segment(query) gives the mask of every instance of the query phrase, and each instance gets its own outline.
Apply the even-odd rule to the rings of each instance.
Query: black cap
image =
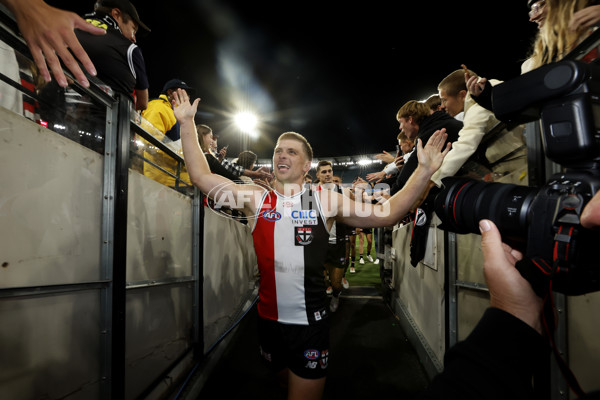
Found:
[[[184,89],[190,94],[195,92],[195,90],[191,87],[181,80],[177,79],[172,79],[168,81],[167,81],[163,87],[162,93],[166,93],[168,89],[175,89],[179,88]]]
[[[96,6],[111,8],[116,8],[129,15],[138,25],[138,34],[142,34],[139,36],[144,36],[151,32],[150,28],[144,24],[141,20],[135,7],[130,1],[126,0],[99,0],[96,2]]]

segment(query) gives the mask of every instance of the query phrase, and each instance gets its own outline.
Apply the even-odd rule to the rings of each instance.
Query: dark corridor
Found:
[[[382,399],[407,399],[426,387],[428,379],[415,351],[409,342],[392,312],[375,287],[351,287],[342,294],[339,310],[331,316],[331,358],[323,400]],[[218,398],[258,400],[285,399],[285,394],[278,386],[276,379],[261,362],[257,351],[256,322],[256,313],[253,307],[235,334],[232,346],[224,355],[213,373],[208,379],[198,399],[209,399]]]

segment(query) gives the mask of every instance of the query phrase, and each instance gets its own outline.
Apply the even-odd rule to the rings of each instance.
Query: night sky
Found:
[[[526,0],[448,1],[373,1],[356,3],[306,0],[302,2],[209,0],[181,1],[134,0],[142,21],[152,29],[151,35],[137,39],[145,58],[150,84],[150,98],[157,97],[164,83],[170,78],[180,78],[196,89],[201,100],[197,122],[209,125],[219,136],[219,146],[230,145],[228,156],[234,156],[239,150],[239,132],[231,120],[236,111],[249,110],[260,116],[259,137],[250,141],[250,148],[262,158],[270,158],[277,135],[288,130],[299,132],[307,137],[318,157],[366,154],[395,149],[398,124],[395,118],[396,112],[406,101],[423,99],[437,92],[437,85],[446,75],[465,64],[481,76],[503,80],[518,76],[536,31],[536,26],[528,21]],[[47,1],[53,5],[81,14],[92,10],[94,1]]]

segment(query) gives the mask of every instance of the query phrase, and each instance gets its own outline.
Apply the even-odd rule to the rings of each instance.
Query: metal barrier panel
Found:
[[[598,369],[600,362],[600,342],[598,339],[598,332],[600,332],[600,292],[596,292],[581,296],[567,296],[568,314],[567,330],[568,344],[568,362],[570,367],[577,378],[584,391],[600,390],[600,383]],[[572,394],[570,398],[576,398]]]
[[[103,160],[101,155],[3,108],[0,108],[0,180],[2,189],[0,193],[0,264],[0,288],[63,284],[100,280],[100,272]]]
[[[158,282],[175,278],[192,277],[192,226],[193,222],[192,211],[192,198],[176,191],[142,175],[135,171],[129,170],[127,236],[127,281],[128,287],[132,285]]]
[[[105,295],[108,284],[103,271],[102,256],[104,159],[101,154],[43,126],[7,109],[0,108],[0,180],[2,187],[0,194],[0,223],[3,228],[0,232],[0,316],[3,322],[0,328],[0,393],[10,399],[51,398],[100,399],[109,372],[104,361],[110,358],[110,348],[106,341],[107,335]],[[93,147],[104,144],[104,134],[91,139],[84,133],[80,138]],[[107,115],[104,107],[103,125]]]
[[[457,333],[456,337],[457,341],[465,339],[475,326],[485,311],[489,306],[489,296],[483,273],[483,257],[481,249],[481,236],[474,234],[468,234],[464,235],[456,235],[457,269],[455,282],[449,282],[456,285],[456,303],[457,307],[456,320]]]
[[[207,209],[205,213],[204,236],[204,281],[203,285],[204,299],[204,333],[205,343],[204,350],[207,351],[215,343],[234,321],[232,319],[251,298],[256,286],[257,263],[250,229],[245,225],[228,218],[219,215]]]
[[[412,231],[412,224],[395,229],[393,233],[392,267],[393,271],[392,283],[394,288],[392,306],[401,319],[412,343],[418,351],[423,364],[430,377],[442,370],[442,362],[445,350],[445,317],[443,245],[437,249],[436,254],[438,270],[419,264],[415,269],[410,262],[410,239]],[[432,231],[436,235],[438,244],[443,244],[443,232],[439,230]],[[412,334],[406,328],[410,328],[413,332]]]
[[[126,347],[125,392],[128,399],[138,398],[148,388],[154,385],[175,362],[193,347],[193,312],[194,308],[193,293],[194,280],[192,266],[193,215],[191,198],[140,174],[130,169],[128,180],[126,306]]]
[[[191,348],[193,339],[191,335],[192,329],[193,284],[186,283],[130,289],[127,291],[126,312],[126,340],[125,399],[131,399],[140,398],[141,394],[156,381],[163,378],[163,374]]]
[[[0,326],[0,392],[3,399],[18,400],[66,398],[76,400],[100,399],[101,369],[100,361],[101,347],[101,334],[98,322],[100,318],[100,290],[88,290],[77,292],[7,298],[0,298],[0,314],[2,322]]]

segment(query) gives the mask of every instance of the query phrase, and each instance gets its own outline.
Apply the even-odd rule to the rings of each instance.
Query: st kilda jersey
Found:
[[[326,291],[323,275],[323,267],[326,257],[329,234],[317,192],[305,188],[304,191],[291,197],[287,197],[274,191],[266,192],[256,215],[257,219],[253,232],[253,237],[260,275],[258,311],[260,317],[288,324],[308,325],[316,323],[327,317],[326,304]]]

